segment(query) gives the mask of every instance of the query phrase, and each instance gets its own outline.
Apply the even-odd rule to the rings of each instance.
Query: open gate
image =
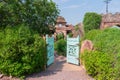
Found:
[[[46,39],[47,47],[47,57],[48,61],[47,62],[47,66],[48,66],[54,62],[54,37],[52,36],[53,37],[48,37],[48,35],[46,35]]]
[[[79,36],[76,38],[69,38],[69,36],[67,36],[67,62],[70,63],[74,64],[79,65],[79,45],[80,37]]]

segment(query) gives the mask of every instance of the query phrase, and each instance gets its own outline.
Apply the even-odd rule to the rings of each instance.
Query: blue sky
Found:
[[[106,5],[105,6],[104,0],[53,0],[58,6],[58,7],[60,10],[60,16],[63,16],[66,20],[68,24],[72,24],[74,25],[83,21],[84,15],[86,12],[96,12],[100,14],[103,13],[105,13]],[[111,13],[120,12],[120,0],[112,0],[109,5],[109,12]]]

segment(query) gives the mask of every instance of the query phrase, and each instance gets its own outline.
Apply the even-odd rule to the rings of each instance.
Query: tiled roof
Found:
[[[56,22],[59,23],[64,23],[62,22],[66,23],[65,19],[63,18],[65,17],[60,16],[58,17]]]
[[[120,22],[120,13],[116,13],[114,14],[110,13],[108,14],[103,14],[102,17],[102,21],[105,22]]]

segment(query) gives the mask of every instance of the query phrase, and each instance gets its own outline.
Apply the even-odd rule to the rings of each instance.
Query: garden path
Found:
[[[94,80],[92,78],[87,75],[84,68],[82,67],[84,66],[79,66],[67,63],[66,60],[66,58],[62,56],[56,56],[54,64],[52,64],[49,68],[48,66],[47,70],[40,73],[36,73],[27,77],[25,80]]]

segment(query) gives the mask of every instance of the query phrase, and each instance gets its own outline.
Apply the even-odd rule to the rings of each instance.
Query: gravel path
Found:
[[[34,74],[27,77],[25,80],[94,80],[92,78],[87,75],[83,67],[81,66],[79,66],[67,63],[66,60],[66,58],[62,56],[56,56],[56,58],[54,64],[53,64],[49,67],[48,67],[46,71],[39,73]]]

